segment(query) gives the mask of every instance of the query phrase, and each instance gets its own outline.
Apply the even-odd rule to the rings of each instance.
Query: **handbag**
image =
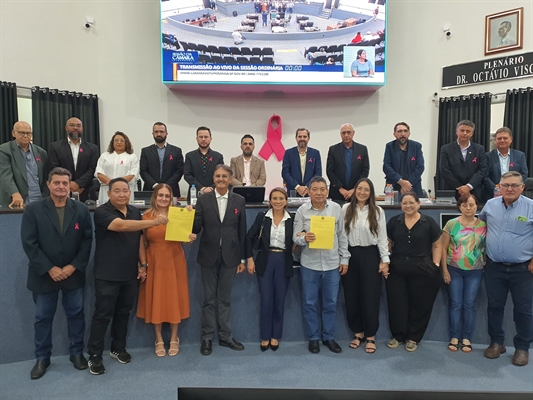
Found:
[[[252,244],[252,249],[255,250],[259,250],[261,242],[262,232],[263,232],[265,219],[266,213],[264,213],[262,222],[258,236],[253,239]]]

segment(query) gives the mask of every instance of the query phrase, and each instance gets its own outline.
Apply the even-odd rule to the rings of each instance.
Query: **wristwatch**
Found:
[[[148,263],[143,263],[145,264],[140,264],[140,267],[143,268],[143,267],[146,268],[148,267]]]

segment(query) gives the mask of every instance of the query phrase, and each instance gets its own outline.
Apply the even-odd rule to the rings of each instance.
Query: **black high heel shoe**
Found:
[[[274,345],[270,342],[270,347],[272,351],[276,351],[279,347],[279,342],[278,340],[278,344]]]
[[[260,348],[262,352],[264,352],[269,349],[270,345],[270,343],[269,343],[266,345],[260,344]]]

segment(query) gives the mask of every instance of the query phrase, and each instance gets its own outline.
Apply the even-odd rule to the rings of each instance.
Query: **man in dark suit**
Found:
[[[28,204],[23,215],[21,227],[21,237],[24,250],[29,259],[28,270],[27,288],[33,292],[33,299],[36,306],[35,323],[35,354],[37,361],[31,372],[31,379],[39,379],[44,375],[49,365],[52,347],[52,326],[57,304],[59,291],[62,290],[62,303],[67,317],[70,359],[76,369],[83,370],[87,368],[87,361],[83,355],[85,326],[84,301],[85,270],[89,261],[92,242],[92,224],[89,211],[83,203],[69,199],[70,182],[71,176],[69,171],[63,168],[54,168],[50,173],[47,184],[50,191],[50,196]]]
[[[89,191],[93,184],[94,175],[100,152],[96,145],[82,140],[83,130],[83,125],[80,119],[74,117],[69,119],[66,123],[65,129],[67,133],[67,137],[62,140],[50,143],[48,150],[50,166],[51,168],[60,167],[67,169],[72,175],[72,179],[70,183],[70,188],[71,192],[78,192],[80,201],[85,202],[89,196]]]
[[[393,134],[396,140],[389,142],[386,146],[383,164],[383,171],[386,176],[386,184],[391,184],[395,190],[402,194],[413,190],[420,197],[422,197],[422,191],[421,176],[424,171],[424,161],[422,149],[422,145],[418,142],[409,139],[410,135],[410,128],[408,124],[404,122],[400,122],[395,125]]]
[[[152,191],[155,186],[160,183],[166,183],[171,187],[175,197],[180,197],[180,193],[179,182],[183,175],[183,156],[181,148],[167,143],[167,138],[168,134],[166,125],[161,122],[156,122],[153,126],[152,134],[155,142],[153,145],[146,147],[141,150],[140,163],[140,173],[141,177],[144,182],[143,191]]]
[[[46,151],[40,147],[32,143],[32,134],[31,127],[27,122],[19,121],[13,125],[12,136],[16,139],[0,145],[0,207],[7,208],[22,208],[27,203],[38,200],[48,195],[48,188],[46,184],[46,174],[48,159],[48,155]]]
[[[298,128],[296,131],[296,138],[297,146],[286,150],[282,164],[282,177],[286,185],[288,191],[295,190],[300,197],[308,196],[309,188],[308,190],[310,180],[315,176],[322,176],[321,156],[319,151],[313,148],[308,147],[308,143],[310,139],[310,132],[305,128]]]
[[[462,120],[457,125],[456,129],[457,141],[445,145],[441,148],[439,169],[444,182],[444,189],[455,190],[455,197],[458,198],[463,195],[473,194],[477,199],[481,199],[482,185],[483,180],[487,172],[487,164],[484,147],[478,144],[472,143],[470,140],[474,133],[475,127],[474,123],[468,120]]]
[[[202,307],[201,332],[202,341],[200,350],[202,355],[209,355],[212,351],[212,341],[214,337],[215,327],[218,324],[219,345],[236,350],[244,350],[244,346],[233,338],[230,323],[231,310],[230,306],[231,294],[235,274],[245,271],[245,252],[246,218],[245,201],[243,197],[230,191],[229,187],[232,177],[232,170],[227,165],[218,165],[214,172],[215,190],[205,193],[198,198],[193,229],[193,233],[202,232],[197,259],[197,263],[201,266],[204,299]]]
[[[360,178],[368,177],[370,168],[367,147],[353,141],[355,131],[352,124],[346,123],[341,126],[340,130],[341,142],[330,147],[328,153],[326,170],[330,183],[330,188],[329,192],[332,200],[349,201],[355,190],[355,185]]]
[[[189,186],[189,193],[191,185],[194,184],[198,192],[207,193],[211,192],[214,188],[213,177],[216,165],[224,164],[223,155],[209,148],[212,138],[210,128],[202,126],[196,130],[196,138],[199,148],[187,153],[185,157],[184,173],[184,177]],[[190,196],[188,193],[188,199]]]
[[[266,182],[266,173],[264,161],[253,155],[253,151],[255,147],[253,135],[245,134],[241,140],[241,148],[243,153],[236,157],[231,158],[230,167],[233,173],[232,186],[264,186]]]
[[[518,171],[522,176],[523,182],[526,182],[528,175],[528,168],[524,153],[518,150],[510,149],[513,139],[511,130],[505,126],[497,130],[495,134],[494,141],[496,149],[486,153],[488,168],[488,173],[483,182],[483,202],[494,197],[494,193],[495,185],[500,182],[502,174],[509,171]]]

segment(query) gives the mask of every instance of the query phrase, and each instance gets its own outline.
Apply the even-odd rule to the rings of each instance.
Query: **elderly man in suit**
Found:
[[[511,130],[505,126],[497,130],[495,134],[494,141],[496,149],[486,153],[488,168],[488,172],[483,181],[483,201],[486,201],[494,197],[494,192],[495,186],[500,180],[501,175],[509,171],[518,171],[522,176],[523,182],[526,182],[528,175],[528,169],[524,153],[518,150],[510,149],[513,139]]]
[[[455,197],[458,198],[463,195],[473,194],[477,199],[481,199],[482,185],[483,180],[487,173],[487,164],[484,146],[470,142],[475,130],[475,124],[468,120],[462,120],[457,125],[456,129],[457,141],[445,145],[441,148],[439,169],[444,182],[444,189],[455,190]]]
[[[13,125],[12,135],[15,140],[0,145],[0,207],[8,208],[22,208],[26,204],[40,199],[48,195],[48,188],[46,184],[46,173],[48,161],[48,154],[44,149],[32,143],[32,132],[31,127],[27,122],[19,121]]]
[[[166,183],[171,187],[174,195],[179,198],[180,194],[179,182],[183,175],[183,156],[181,148],[172,145],[167,142],[167,138],[168,134],[166,125],[162,122],[157,122],[153,124],[152,133],[155,143],[153,145],[146,147],[141,150],[140,163],[140,173],[141,177],[144,182],[143,191],[152,191],[155,186],[160,183]]]
[[[62,293],[62,303],[67,317],[70,359],[76,369],[83,370],[87,368],[87,361],[83,355],[85,326],[84,303],[85,270],[89,261],[92,242],[92,223],[89,211],[83,203],[69,199],[71,173],[63,168],[54,168],[50,173],[47,184],[51,196],[30,203],[26,207],[22,218],[21,231],[22,246],[29,260],[28,271],[27,288],[33,292],[33,299],[36,306],[34,329],[35,354],[37,361],[30,374],[31,379],[39,379],[44,375],[49,365],[52,347],[52,326],[60,289]]]
[[[202,193],[208,193],[214,190],[213,174],[216,166],[220,164],[224,164],[223,155],[211,149],[210,145],[212,138],[211,131],[208,127],[202,126],[196,130],[196,138],[199,148],[187,153],[185,157],[184,173],[184,177],[189,186],[188,198],[190,198],[190,187],[193,183],[197,190]]]
[[[231,169],[225,165],[218,165],[214,172],[215,189],[204,194],[198,198],[193,229],[193,233],[202,232],[197,259],[201,269],[204,297],[202,308],[201,329],[201,346],[200,351],[202,355],[209,355],[212,351],[212,341],[214,337],[215,327],[218,324],[219,345],[235,350],[244,350],[244,346],[233,338],[230,323],[231,310],[230,306],[231,294],[235,273],[242,273],[245,269],[245,252],[246,218],[245,201],[242,196],[229,191],[232,175]]]
[[[410,191],[414,191],[420,197],[422,197],[422,193],[421,176],[424,171],[424,161],[422,149],[422,145],[418,142],[409,139],[410,135],[410,128],[408,124],[404,122],[400,122],[395,125],[393,134],[396,140],[389,142],[386,146],[383,164],[383,171],[386,176],[386,184],[391,184],[395,190],[403,194]]]
[[[233,172],[232,186],[264,186],[266,182],[266,173],[264,161],[253,155],[255,145],[253,136],[246,134],[241,138],[241,147],[243,154],[239,156],[231,158],[230,167]]]
[[[353,141],[355,130],[352,124],[346,123],[340,127],[341,142],[330,147],[328,153],[326,171],[331,184],[329,192],[332,200],[349,201],[354,193],[356,183],[360,178],[368,177],[370,168],[367,147]]]
[[[305,128],[298,128],[296,131],[296,138],[297,146],[286,150],[282,164],[282,177],[286,185],[288,191],[296,190],[298,196],[303,197],[309,194],[309,181],[315,176],[322,176],[322,169],[320,152],[316,149],[307,146],[310,139],[310,132]]]
[[[93,185],[93,180],[96,167],[100,152],[96,145],[82,140],[83,130],[83,125],[80,119],[74,117],[67,120],[65,128],[67,135],[66,139],[50,143],[48,150],[50,168],[61,167],[69,170],[72,175],[72,179],[70,183],[70,188],[71,192],[78,192],[80,200],[83,202],[88,199],[90,189]]]

